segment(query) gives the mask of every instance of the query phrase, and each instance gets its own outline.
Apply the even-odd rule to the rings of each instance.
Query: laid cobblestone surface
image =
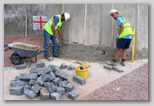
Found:
[[[115,49],[111,48],[112,47],[96,46],[97,45],[89,46],[91,45],[87,46],[86,46],[82,44],[72,44],[64,43],[59,49],[60,52],[59,52],[61,56],[71,58],[83,60],[96,61],[108,61],[112,59],[114,57]],[[148,56],[148,51],[146,48],[145,50],[141,50],[139,51],[135,50],[135,59],[140,59],[147,58]],[[132,54],[132,53],[131,49],[127,51],[127,60],[131,60]],[[91,51],[95,51],[96,52],[91,52]]]
[[[144,64],[146,65],[141,66],[137,69],[136,69],[130,73],[126,75],[125,75],[118,79],[96,90],[82,98],[79,99],[84,100],[147,100],[149,99],[148,90],[148,63]]]

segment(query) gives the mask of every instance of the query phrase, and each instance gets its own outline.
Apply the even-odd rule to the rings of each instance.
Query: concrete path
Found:
[[[82,100],[84,96],[88,95],[89,94],[99,88],[127,74],[132,72],[134,70],[148,62],[148,59],[144,59],[140,60],[137,60],[133,62],[126,62],[126,66],[124,67],[119,64],[116,66],[125,71],[123,73],[119,73],[113,70],[108,70],[103,68],[103,67],[105,64],[97,62],[81,62],[85,63],[90,66],[89,74],[87,80],[86,78],[86,83],[85,85],[81,85],[77,83],[72,80],[73,76],[74,75],[76,74],[75,70],[71,70],[63,69],[63,71],[67,72],[69,75],[69,81],[73,83],[74,85],[74,91],[78,92],[79,93],[79,97],[75,100]],[[10,85],[10,81],[12,80],[21,73],[28,73],[30,69],[31,68],[28,68],[19,70],[13,69],[11,69],[7,71],[4,71],[4,100],[31,100],[24,95],[18,96],[14,95],[10,95],[9,91]],[[59,66],[63,63],[65,63],[68,65],[76,65],[78,64],[73,62],[80,62],[82,61],[74,60],[70,60],[62,58],[54,58],[54,60],[50,62],[44,59],[38,61],[40,61],[45,62],[47,67],[49,64],[53,64]],[[66,98],[66,95],[63,95],[62,98],[62,100],[70,100]],[[37,97],[33,100],[40,100],[40,97]]]

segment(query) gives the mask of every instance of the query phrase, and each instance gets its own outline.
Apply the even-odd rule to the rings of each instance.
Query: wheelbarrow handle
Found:
[[[38,55],[43,52],[44,52],[45,49],[42,50],[36,54]]]

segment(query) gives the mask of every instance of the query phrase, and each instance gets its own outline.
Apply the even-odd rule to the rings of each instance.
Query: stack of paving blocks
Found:
[[[22,73],[13,80],[10,81],[10,88],[9,90],[11,95],[20,95],[25,94],[29,99],[33,99],[37,96],[39,95],[42,101],[43,100],[49,100],[47,99],[56,100],[61,100],[62,96],[62,95],[66,94],[68,99],[69,99],[73,100],[77,98],[79,94],[78,93],[74,91],[74,85],[68,81],[69,75],[62,70],[62,69],[67,68],[67,65],[63,63],[60,67],[51,64],[46,67],[44,62],[37,62],[35,66],[31,67],[29,73]],[[82,84],[85,84],[85,79],[75,76],[73,77],[75,82]],[[68,70],[73,70],[74,68],[71,64],[69,67],[68,65]]]

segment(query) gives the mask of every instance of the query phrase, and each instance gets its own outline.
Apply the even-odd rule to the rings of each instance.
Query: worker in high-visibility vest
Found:
[[[49,58],[48,48],[49,50],[49,44],[50,40],[51,40],[53,44],[53,48],[52,53],[53,53],[53,57],[59,57],[58,50],[58,43],[56,31],[58,31],[58,32],[60,36],[61,40],[64,40],[64,38],[62,34],[62,29],[63,21],[67,21],[70,17],[70,14],[66,13],[62,13],[64,14],[55,15],[50,18],[44,26],[43,37],[44,35],[44,50],[45,48],[44,55],[45,59],[51,60]]]
[[[114,66],[117,65],[117,61],[119,57],[121,48],[122,50],[122,61],[120,62],[122,66],[125,66],[126,54],[126,49],[130,49],[129,48],[131,41],[131,40],[134,35],[134,33],[133,33],[131,24],[129,23],[127,19],[120,15],[119,14],[117,10],[114,9],[110,11],[112,12],[110,13],[112,17],[116,20],[116,27],[118,31],[118,36],[116,38],[116,50],[114,58],[112,61],[108,61],[107,64],[110,65]]]

